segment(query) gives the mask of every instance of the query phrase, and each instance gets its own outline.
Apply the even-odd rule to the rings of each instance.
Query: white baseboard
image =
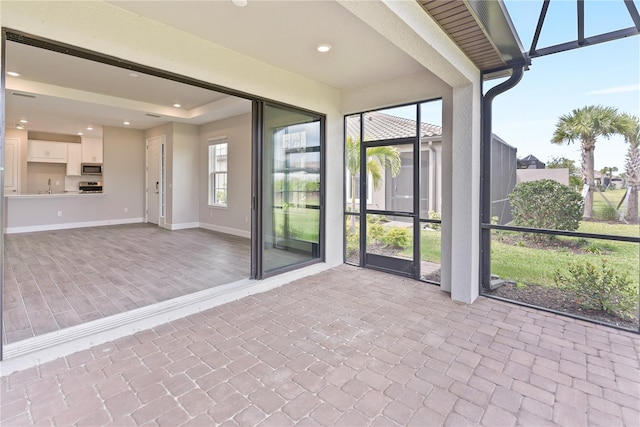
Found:
[[[200,222],[198,227],[205,229],[233,235],[247,238],[251,238],[251,232],[243,230],[222,226],[217,225],[208,223]]]
[[[117,219],[71,223],[49,224],[31,226],[13,227],[5,227],[5,234],[13,234],[44,231],[59,230],[90,227],[125,224],[140,223],[144,222],[144,218],[126,218],[122,219]]]
[[[185,229],[196,228],[200,227],[198,222],[193,222],[191,223],[181,223],[177,224],[165,223],[164,228],[171,230],[178,230]]]
[[[178,298],[103,318],[5,345],[3,349],[4,360],[0,361],[0,370],[4,377],[16,371],[25,369],[86,349],[115,340],[119,338],[206,310],[247,296],[265,292],[309,275],[316,274],[331,268],[327,263],[320,263],[259,281],[246,279],[183,296]]]

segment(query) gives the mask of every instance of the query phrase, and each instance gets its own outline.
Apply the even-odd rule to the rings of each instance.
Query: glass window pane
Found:
[[[367,214],[367,234],[366,251],[367,253],[411,260],[413,259],[413,218]]]
[[[421,280],[440,284],[441,280],[441,228],[440,224],[432,223],[421,223]]]
[[[442,100],[439,99],[430,101],[420,104],[421,130],[421,141],[425,143],[425,139],[432,138],[442,138]]]
[[[413,213],[413,146],[409,144],[397,145],[370,147],[366,148],[367,160],[367,172],[371,177],[371,181],[366,187],[372,190],[372,201],[370,209]]]
[[[227,202],[227,172],[228,150],[228,142],[221,142],[209,145],[208,152],[209,157],[208,166],[209,179],[208,184],[208,205],[226,206]]]
[[[364,124],[364,141],[373,141],[409,137],[415,137],[417,132],[416,119],[417,108],[415,104],[414,105],[392,108],[365,113],[363,118]]]
[[[360,261],[360,235],[359,231],[360,227],[359,222],[361,218],[357,215],[345,215],[345,230],[346,242],[345,259],[347,263],[359,265]]]

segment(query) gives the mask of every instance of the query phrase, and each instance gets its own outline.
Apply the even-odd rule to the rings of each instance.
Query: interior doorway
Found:
[[[165,224],[165,135],[147,139],[146,142],[146,207],[146,222],[158,225],[163,228]]]

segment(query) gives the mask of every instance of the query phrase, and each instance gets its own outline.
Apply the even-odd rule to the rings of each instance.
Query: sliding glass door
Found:
[[[255,184],[257,208],[255,214],[255,239],[254,249],[256,261],[256,278],[264,277],[322,260],[322,148],[323,118],[319,115],[267,103],[257,103],[259,129],[256,165],[259,171]]]

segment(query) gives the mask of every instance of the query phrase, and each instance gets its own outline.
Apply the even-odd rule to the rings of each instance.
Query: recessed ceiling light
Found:
[[[319,44],[317,47],[317,51],[321,53],[325,53],[329,52],[332,48],[333,47],[329,44],[325,44],[327,43],[323,44]]]
[[[7,74],[10,76],[15,77],[19,77],[20,75],[20,73],[12,71],[8,71]]]
[[[16,126],[16,130],[17,129],[21,130],[25,128],[22,124],[16,124],[15,128]]]
[[[130,126],[130,122],[126,121],[124,121],[123,124],[128,126],[129,124]]]
[[[243,7],[247,6],[248,2],[247,0],[232,0],[232,2],[235,6],[239,7]]]
[[[20,123],[21,123],[25,124],[29,122],[25,119],[20,119]]]
[[[138,76],[138,74],[134,72],[130,72],[128,75],[133,78],[139,77]]]
[[[85,128],[90,131],[93,130],[93,127],[89,126],[90,127]]]
[[[77,132],[77,135],[82,136],[83,134],[83,132]]]
[[[178,103],[174,103],[173,106],[173,107],[178,108],[182,107],[180,106],[182,105]]]

